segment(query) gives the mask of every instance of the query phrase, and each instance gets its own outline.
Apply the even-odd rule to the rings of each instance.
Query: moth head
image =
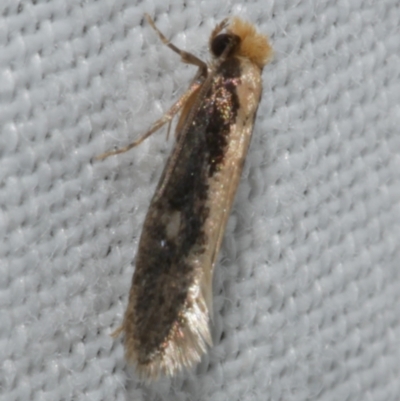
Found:
[[[240,57],[247,58],[261,69],[271,60],[273,52],[272,48],[267,37],[257,32],[256,28],[252,24],[237,17],[233,17],[228,24],[226,19],[215,28],[210,38],[210,49],[213,56],[219,58],[229,46],[227,57]]]

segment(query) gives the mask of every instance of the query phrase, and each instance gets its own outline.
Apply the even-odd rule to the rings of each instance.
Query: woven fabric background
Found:
[[[198,400],[229,401],[302,400],[375,401],[400,399],[400,134],[400,5],[398,0],[291,0],[229,1],[29,0],[0,0],[0,401],[109,401]],[[166,128],[129,153],[97,163],[93,157],[115,146],[123,146],[139,136],[183,92],[195,71],[162,44],[143,18],[144,11],[155,17],[158,27],[178,46],[207,59],[207,38],[215,24],[228,15],[237,14],[253,22],[271,38],[275,51],[274,61],[264,69],[264,91],[256,122],[252,143],[214,277],[214,318],[212,329],[214,344],[198,366],[172,379],[164,378],[147,386],[139,381],[133,369],[125,364],[121,339],[114,340],[109,335],[121,322],[126,305],[143,218],[173,141],[166,139]]]

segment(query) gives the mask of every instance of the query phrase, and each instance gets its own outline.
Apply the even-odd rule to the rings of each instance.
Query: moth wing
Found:
[[[208,345],[212,343],[209,326],[209,320],[212,313],[212,274],[251,138],[253,123],[261,91],[260,69],[244,59],[238,61],[241,73],[233,86],[229,84],[231,78],[220,72],[209,75],[197,95],[193,95],[193,106],[186,113],[173,152],[166,165],[145,220],[136,261],[136,268],[130,293],[130,299],[123,323],[127,359],[136,362],[139,373],[144,377],[156,377],[161,373],[173,374],[184,366],[189,367],[200,360]],[[220,124],[226,112],[218,103],[235,97],[239,108],[232,104],[228,113],[230,117]],[[214,86],[211,91],[211,79]]]
[[[201,281],[201,293],[206,303],[211,319],[213,315],[212,298],[212,282],[213,272],[223,238],[225,230],[240,179],[251,138],[255,118],[261,93],[261,79],[260,70],[253,64],[244,59],[241,64],[244,76],[236,87],[236,91],[240,105],[235,123],[231,127],[227,141],[228,145],[224,160],[218,172],[210,182],[209,192],[213,195],[208,199],[209,216],[205,225],[206,237],[208,237],[206,251],[199,262],[203,267]]]

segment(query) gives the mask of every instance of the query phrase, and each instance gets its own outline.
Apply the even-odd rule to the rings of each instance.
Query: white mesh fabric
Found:
[[[214,2],[152,1],[0,0],[0,296],[0,401],[141,400],[211,400],[215,401],[280,400],[400,400],[400,279],[399,275],[400,209],[400,42],[399,38],[400,10],[397,0],[373,1],[243,1]],[[276,58],[264,71],[264,91],[256,122],[252,145],[226,234],[214,280],[213,346],[194,370],[144,386],[124,361],[122,339],[114,340],[108,335],[120,324],[126,306],[141,224],[172,143],[163,130],[129,153],[93,163],[93,157],[115,146],[122,146],[143,133],[184,90],[196,69],[179,63],[179,57],[163,46],[142,17],[146,11],[156,18],[157,26],[177,45],[206,59],[208,34],[218,21],[230,14],[242,15],[271,37]]]

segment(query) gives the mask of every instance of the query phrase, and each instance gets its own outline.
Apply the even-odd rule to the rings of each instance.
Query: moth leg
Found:
[[[168,140],[170,136],[171,127],[172,123],[172,120],[170,120],[168,124],[167,137],[166,136],[167,140]]]
[[[172,118],[180,111],[185,104],[189,98],[201,85],[199,82],[194,82],[189,88],[172,106],[162,117],[153,123],[149,130],[135,141],[131,143],[124,147],[103,153],[95,158],[97,160],[103,160],[108,157],[126,152],[142,143],[146,139],[159,129],[165,124],[171,122]]]
[[[155,30],[159,37],[162,42],[172,50],[181,56],[181,61],[187,64],[197,65],[202,71],[207,71],[207,64],[198,58],[194,55],[188,52],[182,50],[178,48],[174,45],[163,35],[161,31],[159,31],[154,22],[148,14],[144,14],[147,20],[151,27]]]
[[[116,338],[124,331],[124,327],[122,326],[120,326],[110,334],[111,337]]]

